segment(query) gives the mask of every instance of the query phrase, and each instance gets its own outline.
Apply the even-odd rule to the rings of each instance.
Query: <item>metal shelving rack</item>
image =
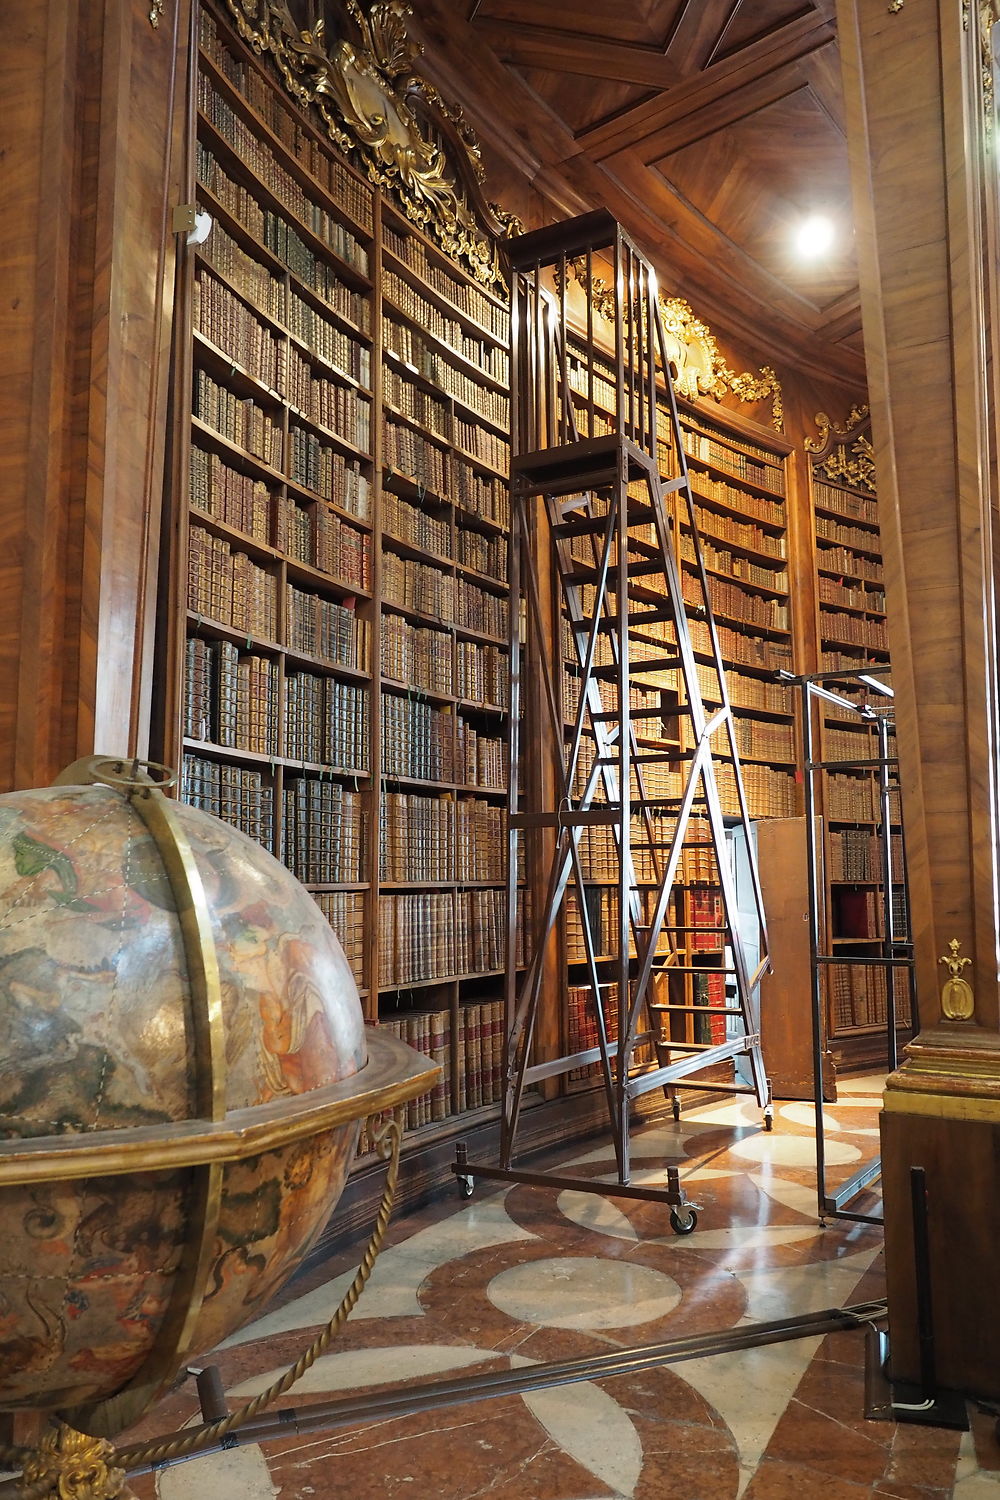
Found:
[[[822,1061],[825,1033],[824,971],[835,964],[882,974],[886,1003],[886,1055],[889,1072],[897,1067],[896,971],[905,970],[908,976],[910,1020],[912,1026],[916,1013],[902,827],[892,819],[892,794],[898,791],[897,757],[893,754],[893,688],[884,680],[891,670],[889,665],[868,666],[864,672],[830,671],[800,677],[782,673],[783,680],[800,687],[804,779],[805,825],[808,857],[814,1104],[819,1217],[878,1224],[884,1222],[880,1215],[851,1208],[881,1175],[880,1156],[869,1159],[835,1190],[827,1190]],[[824,948],[826,893],[822,876],[823,863],[817,841],[824,836],[816,778],[828,772],[867,770],[876,779],[878,818],[874,830],[879,844],[881,933],[878,952],[870,956],[832,952],[832,932]],[[878,755],[866,759],[826,760],[816,755],[816,709],[825,703],[834,705],[840,715],[852,715],[873,727],[878,743]],[[900,826],[900,869],[893,870],[892,828]],[[833,688],[861,687],[868,695],[860,704]],[[894,888],[901,896],[901,912],[893,901]]]

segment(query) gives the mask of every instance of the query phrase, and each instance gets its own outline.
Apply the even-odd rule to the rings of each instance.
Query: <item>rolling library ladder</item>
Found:
[[[771,1105],[760,1045],[758,984],[768,962],[764,918],[734,729],[700,546],[654,272],[611,216],[601,211],[512,240],[512,395],[511,668],[506,1081],[498,1167],[470,1162],[462,1145],[453,1170],[469,1193],[476,1174],[667,1202],[676,1232],[690,1232],[697,1220],[670,1168],[665,1187],[630,1182],[630,1104],[656,1088],[670,1092],[677,1113],[676,1084],[714,1068],[709,1088],[754,1093],[770,1128]],[[617,1184],[517,1170],[513,1164],[525,1088],[595,1068],[601,1076],[616,1153]],[[562,1026],[535,1027],[542,1009],[563,1004],[565,965],[558,959],[568,920],[582,936],[587,1029],[594,1045],[566,1048]],[[727,822],[742,825],[760,957],[750,971],[737,916],[737,890],[712,753],[729,760],[738,811]],[[535,908],[521,973],[514,962],[519,870],[535,871]],[[698,587],[694,605],[682,597],[675,518],[680,514],[693,541]],[[706,879],[706,865],[720,895],[708,926],[692,922],[685,881]],[[697,618],[709,648],[694,656],[688,616]],[[563,1038],[558,1057],[536,1044],[541,1031]],[[749,1082],[733,1082],[732,1063],[745,1057]],[[704,690],[720,708],[706,712]],[[554,577],[560,602],[549,601]]]

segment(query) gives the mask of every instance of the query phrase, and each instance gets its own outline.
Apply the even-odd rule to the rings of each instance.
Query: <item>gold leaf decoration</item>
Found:
[[[866,404],[854,404],[843,424],[834,421],[824,412],[817,413],[814,419],[819,435],[815,437],[806,436],[804,443],[806,452],[821,453],[827,448],[832,434],[847,436],[863,423],[867,423],[870,417],[870,407]]]
[[[307,30],[299,30],[284,0],[226,0],[238,31],[257,55],[270,54],[289,93],[301,106],[314,108],[330,141],[346,155],[353,155],[372,184],[390,194],[410,220],[431,236],[448,256],[461,264],[484,286],[501,291],[505,282],[496,240],[511,231],[502,216],[495,215],[481,194],[482,164],[479,144],[457,105],[448,105],[436,90],[412,70],[421,48],[407,34],[406,20],[412,11],[402,0],[377,0],[366,14],[358,0],[342,0],[345,34],[328,43],[322,19]]]
[[[815,474],[846,485],[876,493],[875,467],[873,450],[869,439],[863,433],[849,446],[845,443],[837,444],[825,458],[816,462],[814,468]]]
[[[753,404],[770,399],[772,425],[779,432],[783,430],[783,405],[781,384],[773,368],[764,365],[755,376],[749,372],[737,373],[725,363],[714,335],[685,300],[660,294],[658,298],[668,356],[676,371],[674,381],[677,392],[688,399],[707,394],[719,400],[730,390],[742,403]],[[568,271],[588,293],[596,311],[609,321],[613,320],[615,309],[614,291],[603,279],[592,276],[588,286],[585,257],[577,257],[567,262]]]

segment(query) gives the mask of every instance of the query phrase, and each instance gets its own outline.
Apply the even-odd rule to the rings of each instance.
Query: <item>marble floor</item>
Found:
[[[839,1221],[818,1227],[811,1105],[778,1104],[774,1132],[764,1133],[756,1107],[740,1100],[689,1107],[678,1124],[668,1118],[635,1134],[636,1179],[676,1164],[688,1194],[702,1205],[696,1231],[683,1239],[670,1232],[663,1206],[536,1188],[481,1183],[467,1202],[456,1193],[394,1225],[368,1288],[338,1340],[281,1405],[303,1407],[310,1402],[394,1383],[460,1376],[597,1353],[863,1301],[883,1294],[880,1230]],[[239,1447],[132,1479],[138,1500],[333,1500],[481,1500],[800,1500],[815,1495],[827,1500],[1000,1500],[1000,1457],[992,1417],[972,1410],[969,1434],[864,1420],[864,1332],[851,1331],[707,1357],[596,1381],[471,1403],[429,1413]],[[272,1311],[230,1340],[213,1356],[233,1404],[263,1389],[327,1320],[354,1272],[347,1257],[295,1281]],[[832,1175],[848,1173],[877,1151],[878,1080],[842,1081],[838,1103],[827,1110],[827,1157]],[[190,1381],[156,1411],[157,1432],[195,1420]],[[592,1145],[573,1158],[573,1174],[601,1177],[612,1167],[608,1148]]]

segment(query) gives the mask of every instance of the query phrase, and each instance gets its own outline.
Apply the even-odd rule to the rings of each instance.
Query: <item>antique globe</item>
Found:
[[[112,1434],[135,1419],[194,1354],[211,1347],[254,1315],[309,1253],[338,1199],[354,1154],[361,1118],[419,1091],[424,1059],[365,1029],[355,980],[326,918],[293,876],[257,844],[217,818],[165,798],[147,774],[119,761],[78,762],[51,788],[0,795],[0,1410],[47,1410],[86,1433]]]

